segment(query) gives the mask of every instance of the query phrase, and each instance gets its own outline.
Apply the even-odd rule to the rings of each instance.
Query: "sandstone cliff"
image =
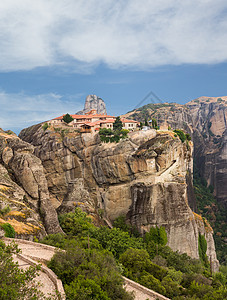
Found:
[[[227,127],[227,97],[201,97],[183,105],[174,103],[156,104],[149,104],[125,115],[126,117],[135,119],[143,122],[145,117],[150,118],[155,117],[161,127],[166,127],[170,126],[173,129],[183,129],[191,134],[194,144],[194,158],[200,173],[207,181],[209,186],[210,185],[214,187],[214,194],[219,202],[223,204],[226,208],[227,202]]]
[[[86,98],[85,105],[83,110],[76,113],[77,114],[84,114],[88,112],[93,109],[95,109],[96,110],[98,114],[107,114],[106,110],[106,106],[104,101],[99,97],[98,97],[95,95],[88,95]]]
[[[22,131],[20,137],[27,142],[32,143],[35,148],[35,155],[41,159],[46,175],[50,198],[53,204],[61,212],[73,210],[75,206],[79,206],[86,210],[92,215],[104,214],[106,219],[112,221],[118,216],[124,214],[131,223],[137,226],[141,233],[148,230],[153,225],[165,226],[168,236],[168,244],[174,250],[185,252],[194,258],[198,258],[198,238],[199,232],[205,235],[208,243],[208,249],[207,254],[213,262],[213,268],[217,271],[218,265],[212,233],[212,229],[205,224],[189,207],[190,195],[187,182],[191,180],[192,168],[192,154],[193,144],[184,144],[171,132],[150,130],[146,132],[132,132],[127,139],[117,144],[113,143],[105,144],[101,143],[98,135],[70,132],[64,137],[51,127],[44,132],[42,127],[37,126]]]
[[[0,207],[1,211],[0,222],[1,224],[6,222],[11,224],[14,228],[18,237],[27,238],[32,235],[39,237],[41,237],[47,233],[61,232],[61,229],[59,225],[56,212],[50,202],[48,189],[43,167],[40,159],[33,155],[34,147],[28,143],[24,142],[15,135],[10,132],[5,132],[0,129]]]

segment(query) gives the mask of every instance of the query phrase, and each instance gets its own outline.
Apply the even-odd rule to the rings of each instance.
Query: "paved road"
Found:
[[[19,240],[15,240],[15,242],[18,246],[18,248],[22,250],[21,254],[25,257],[25,260],[21,257],[14,255],[14,261],[17,261],[19,265],[22,269],[25,269],[32,265],[32,264],[27,261],[26,262],[26,258],[27,258],[40,263],[48,261],[51,259],[55,252],[55,251],[54,247],[49,247],[45,250],[42,245],[34,243],[28,243],[27,241]],[[44,294],[45,296],[50,297],[51,294],[53,299],[56,299],[56,287],[52,279],[42,270],[38,272],[39,275],[34,279],[35,281],[40,283],[41,284],[40,289]],[[7,244],[8,244],[13,240],[11,239],[6,239],[3,241]]]
[[[149,295],[139,290],[134,288],[135,287],[131,287],[131,286],[126,284],[125,287],[125,289],[129,292],[134,292],[135,298],[135,300],[156,300],[156,298],[152,297]]]
[[[54,284],[47,274],[39,270],[38,275],[34,280],[36,283],[40,283],[40,285],[39,290],[44,293],[45,297],[49,297],[51,293],[53,299],[57,298],[56,297],[56,288]],[[14,261],[17,261],[19,265],[20,268],[25,269],[29,268],[31,266],[27,262],[20,258],[16,256],[14,256]]]
[[[30,242],[22,240],[15,239],[15,241],[18,245],[18,247],[22,250],[22,254],[37,261],[45,262],[50,260],[56,252],[56,248],[49,246],[37,243]],[[125,278],[126,282],[125,287],[127,291],[133,291],[135,296],[135,300],[154,300],[159,299],[164,300],[169,299],[141,286],[138,284]],[[46,294],[50,293],[52,294],[56,291],[53,283],[50,279],[45,273],[41,272],[39,278],[39,279],[43,284],[44,282],[43,291]],[[4,240],[7,244],[12,241],[12,239],[6,239]],[[152,293],[154,294],[152,297]]]

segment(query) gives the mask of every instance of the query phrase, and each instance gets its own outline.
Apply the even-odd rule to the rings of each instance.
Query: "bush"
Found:
[[[92,237],[96,238],[99,241],[103,248],[113,253],[113,255],[117,258],[129,248],[131,247],[134,248],[142,249],[143,247],[143,240],[140,238],[135,238],[134,236],[130,236],[129,232],[124,232],[118,228],[109,229],[109,228],[103,226],[98,229],[92,230],[90,232]]]
[[[156,225],[156,227],[151,227],[149,233],[146,233],[145,236],[145,242],[148,243],[150,242],[148,241],[153,241],[155,244],[166,245],[167,241],[167,235],[164,227],[162,225],[159,229]]]
[[[166,290],[164,286],[163,286],[161,282],[152,275],[148,274],[148,275],[141,276],[140,280],[139,278],[139,283],[150,289],[151,289],[161,294],[166,294]]]
[[[140,235],[136,227],[131,225],[127,223],[126,222],[126,217],[124,216],[120,216],[116,218],[113,223],[113,226],[120,229],[125,232],[129,232],[130,234],[136,236],[134,237],[139,237]]]
[[[45,132],[49,126],[48,123],[44,123],[42,127]]]
[[[167,271],[163,268],[155,264],[150,261],[148,252],[146,250],[142,249],[137,249],[129,248],[131,249],[127,249],[120,257],[119,260],[125,268],[125,272],[126,276],[128,276],[133,279],[139,279],[141,275],[145,273],[150,274],[151,274],[156,278],[160,280],[161,280],[167,275]]]
[[[2,209],[0,209],[0,215],[4,216],[5,215],[11,211],[9,210],[11,210],[9,206],[7,206]]]
[[[69,249],[64,253],[60,252],[56,254],[48,265],[57,275],[62,281],[65,287],[66,294],[68,299],[132,299],[130,295],[122,288],[123,280],[112,255],[105,250],[99,251],[90,249],[86,250],[79,247],[75,247],[71,249]]]
[[[181,130],[177,129],[173,131],[178,135],[178,136],[182,142],[183,143],[186,139],[185,133]]]
[[[5,237],[11,238],[15,238],[15,231],[11,224],[7,223],[2,224],[0,225],[3,229],[5,232]]]
[[[165,290],[165,296],[170,297],[170,299],[174,299],[172,298],[181,294],[181,291],[179,287],[178,283],[172,280],[169,275],[167,276],[163,279],[161,283]]]
[[[71,236],[76,236],[79,234],[81,234],[89,229],[90,228],[95,226],[91,224],[91,219],[87,217],[86,213],[82,212],[79,208],[76,208],[74,214],[73,212],[65,214],[60,215],[59,217],[59,221],[62,228],[64,232]]]
[[[108,300],[110,299],[107,294],[106,292],[102,291],[100,285],[95,282],[95,281],[91,279],[87,279],[80,275],[71,282],[70,285],[65,285],[65,291],[67,295],[68,299],[73,299],[82,300],[93,299]]]
[[[207,243],[205,238],[204,235],[203,235],[199,233],[198,244],[198,246],[199,256],[202,262],[206,265],[208,265],[208,259],[206,254],[207,248]]]

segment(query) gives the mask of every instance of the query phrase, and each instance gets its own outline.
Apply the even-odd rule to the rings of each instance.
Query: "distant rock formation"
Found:
[[[82,115],[94,109],[97,111],[97,114],[103,114],[103,115],[107,114],[106,110],[106,106],[104,100],[103,100],[99,97],[95,95],[88,95],[86,98],[84,109],[84,110],[78,112],[75,114],[80,114]]]

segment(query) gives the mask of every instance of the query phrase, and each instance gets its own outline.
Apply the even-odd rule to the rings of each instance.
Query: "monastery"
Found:
[[[92,110],[88,112],[83,115],[71,115],[74,120],[67,125],[74,127],[82,132],[92,132],[99,131],[100,128],[106,128],[113,129],[113,123],[115,122],[116,118],[115,116],[97,114],[97,110],[93,109]],[[125,119],[126,118],[121,118],[121,120],[123,124],[123,129],[126,129],[131,131],[136,129],[137,128],[139,124],[137,121]],[[53,125],[60,125],[65,122],[64,121],[63,119],[64,115],[61,116],[56,118],[50,121]]]

